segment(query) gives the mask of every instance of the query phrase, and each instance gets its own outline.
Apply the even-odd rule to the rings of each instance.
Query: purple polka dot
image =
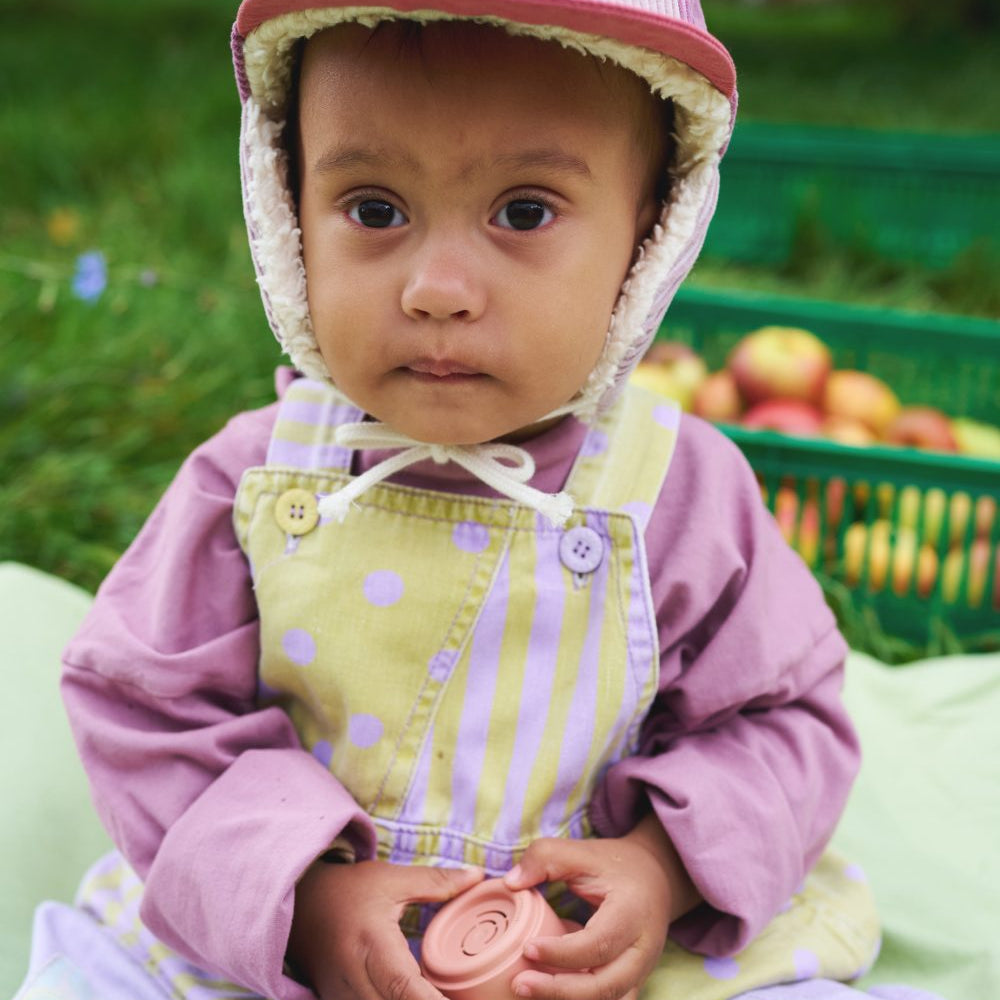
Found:
[[[319,740],[312,748],[312,755],[325,767],[329,767],[332,757],[333,749],[331,744],[325,740]]]
[[[457,660],[457,652],[449,650],[442,650],[435,654],[428,662],[428,671],[432,678],[439,682],[445,681],[450,675]]]
[[[675,431],[679,426],[680,416],[679,408],[665,405],[659,405],[653,409],[653,417],[656,422],[662,426]]]
[[[740,971],[738,963],[734,959],[728,958],[721,958],[707,957],[704,961],[704,968],[706,973],[714,979],[721,980],[729,980],[734,978],[738,975]]]
[[[403,595],[404,585],[400,575],[390,570],[378,570],[369,574],[364,581],[363,589],[365,596],[370,603],[379,607],[388,607],[398,602]]]
[[[475,522],[467,521],[456,524],[452,533],[452,542],[459,549],[466,552],[476,554],[485,550],[489,543],[489,531],[485,526]]]
[[[291,661],[300,666],[308,666],[316,657],[316,645],[314,639],[305,629],[290,629],[283,634],[281,642],[284,652]]]
[[[808,979],[815,978],[819,975],[820,969],[820,959],[815,953],[807,949],[796,949],[793,956],[796,976],[799,979]]]
[[[845,877],[853,881],[863,883],[867,882],[867,878],[865,873],[861,866],[855,863],[847,865],[844,870]]]
[[[351,717],[349,723],[349,736],[352,743],[356,746],[362,748],[368,748],[376,744],[381,738],[383,734],[383,724],[377,717],[364,713],[358,713]]]
[[[633,501],[623,505],[622,510],[635,518],[641,528],[645,528],[653,511],[651,505],[643,501]]]
[[[598,430],[592,430],[585,439],[580,449],[579,453],[581,457],[587,457],[603,454],[607,451],[609,442],[607,434]]]

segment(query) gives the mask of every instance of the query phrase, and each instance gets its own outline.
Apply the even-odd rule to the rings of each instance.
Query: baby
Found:
[[[101,941],[113,940],[125,968],[173,996],[259,995],[286,1000],[440,1000],[418,968],[419,937],[434,906],[492,874],[514,889],[543,886],[560,911],[586,921],[577,933],[528,942],[525,953],[544,967],[518,975],[512,992],[541,999],[724,998],[777,982],[854,976],[871,960],[878,936],[868,892],[845,861],[824,851],[858,767],[858,744],[839,699],[845,646],[807,568],[783,543],[742,455],[719,432],[625,383],[697,253],[711,214],[735,101],[733,66],[692,0],[646,5],[451,0],[437,9],[312,7],[300,0],[245,0],[233,42],[243,106],[242,169],[250,243],[270,321],[297,370],[279,372],[279,403],[239,416],[189,458],[137,540],[106,581],[65,658],[64,695],[98,808],[120,851],[97,864],[79,898]]]

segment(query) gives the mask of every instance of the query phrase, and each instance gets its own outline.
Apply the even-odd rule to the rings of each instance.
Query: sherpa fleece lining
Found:
[[[403,13],[387,8],[355,7],[319,9],[285,14],[261,24],[244,40],[244,62],[251,95],[244,104],[242,154],[245,208],[255,264],[270,322],[282,347],[301,371],[315,379],[331,381],[315,341],[308,310],[300,231],[287,179],[287,160],[282,138],[291,67],[291,54],[296,41],[343,22],[373,27],[382,21],[403,20],[419,22],[466,20],[502,28],[509,33],[558,42],[562,46],[617,64],[646,80],[656,95],[674,101],[677,150],[671,169],[671,193],[652,232],[642,245],[615,307],[601,357],[580,393],[561,412],[571,412],[584,421],[592,420],[612,401],[653,337],[671,296],[692,263],[717,190],[718,161],[731,129],[731,102],[694,69],[670,57],[599,36],[580,33],[556,26],[533,26],[487,17],[463,18],[433,10]]]

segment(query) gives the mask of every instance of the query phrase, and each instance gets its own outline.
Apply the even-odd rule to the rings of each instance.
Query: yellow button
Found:
[[[278,525],[285,532],[292,535],[304,535],[313,529],[319,521],[318,503],[314,494],[306,489],[295,488],[286,491],[277,499],[275,510],[275,518]]]

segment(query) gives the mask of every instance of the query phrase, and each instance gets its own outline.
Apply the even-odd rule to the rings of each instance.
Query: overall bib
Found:
[[[307,749],[348,789],[376,824],[379,858],[406,864],[483,866],[491,875],[507,871],[535,838],[591,836],[587,804],[608,766],[635,752],[640,727],[658,688],[659,649],[642,532],[669,468],[679,421],[677,407],[633,388],[587,433],[565,487],[577,504],[568,525],[556,529],[532,509],[506,499],[485,499],[379,483],[360,496],[342,524],[320,518],[317,501],[349,482],[351,452],[335,444],[335,429],[362,416],[320,383],[299,379],[283,397],[265,465],[245,472],[233,507],[236,534],[251,566],[260,614],[260,703],[282,706]],[[642,994],[649,1000],[722,1000],[761,985],[821,975],[847,979],[870,960],[875,933],[868,889],[848,876],[843,860],[828,853],[784,914],[735,959],[709,959],[669,943]],[[80,894],[85,906],[119,931],[120,939],[176,999],[245,995],[238,988],[212,980],[150,937],[138,920],[139,882],[115,856],[95,868]],[[551,900],[562,915],[585,919],[568,894],[552,887]],[[403,923],[416,948],[429,913],[415,909]]]

